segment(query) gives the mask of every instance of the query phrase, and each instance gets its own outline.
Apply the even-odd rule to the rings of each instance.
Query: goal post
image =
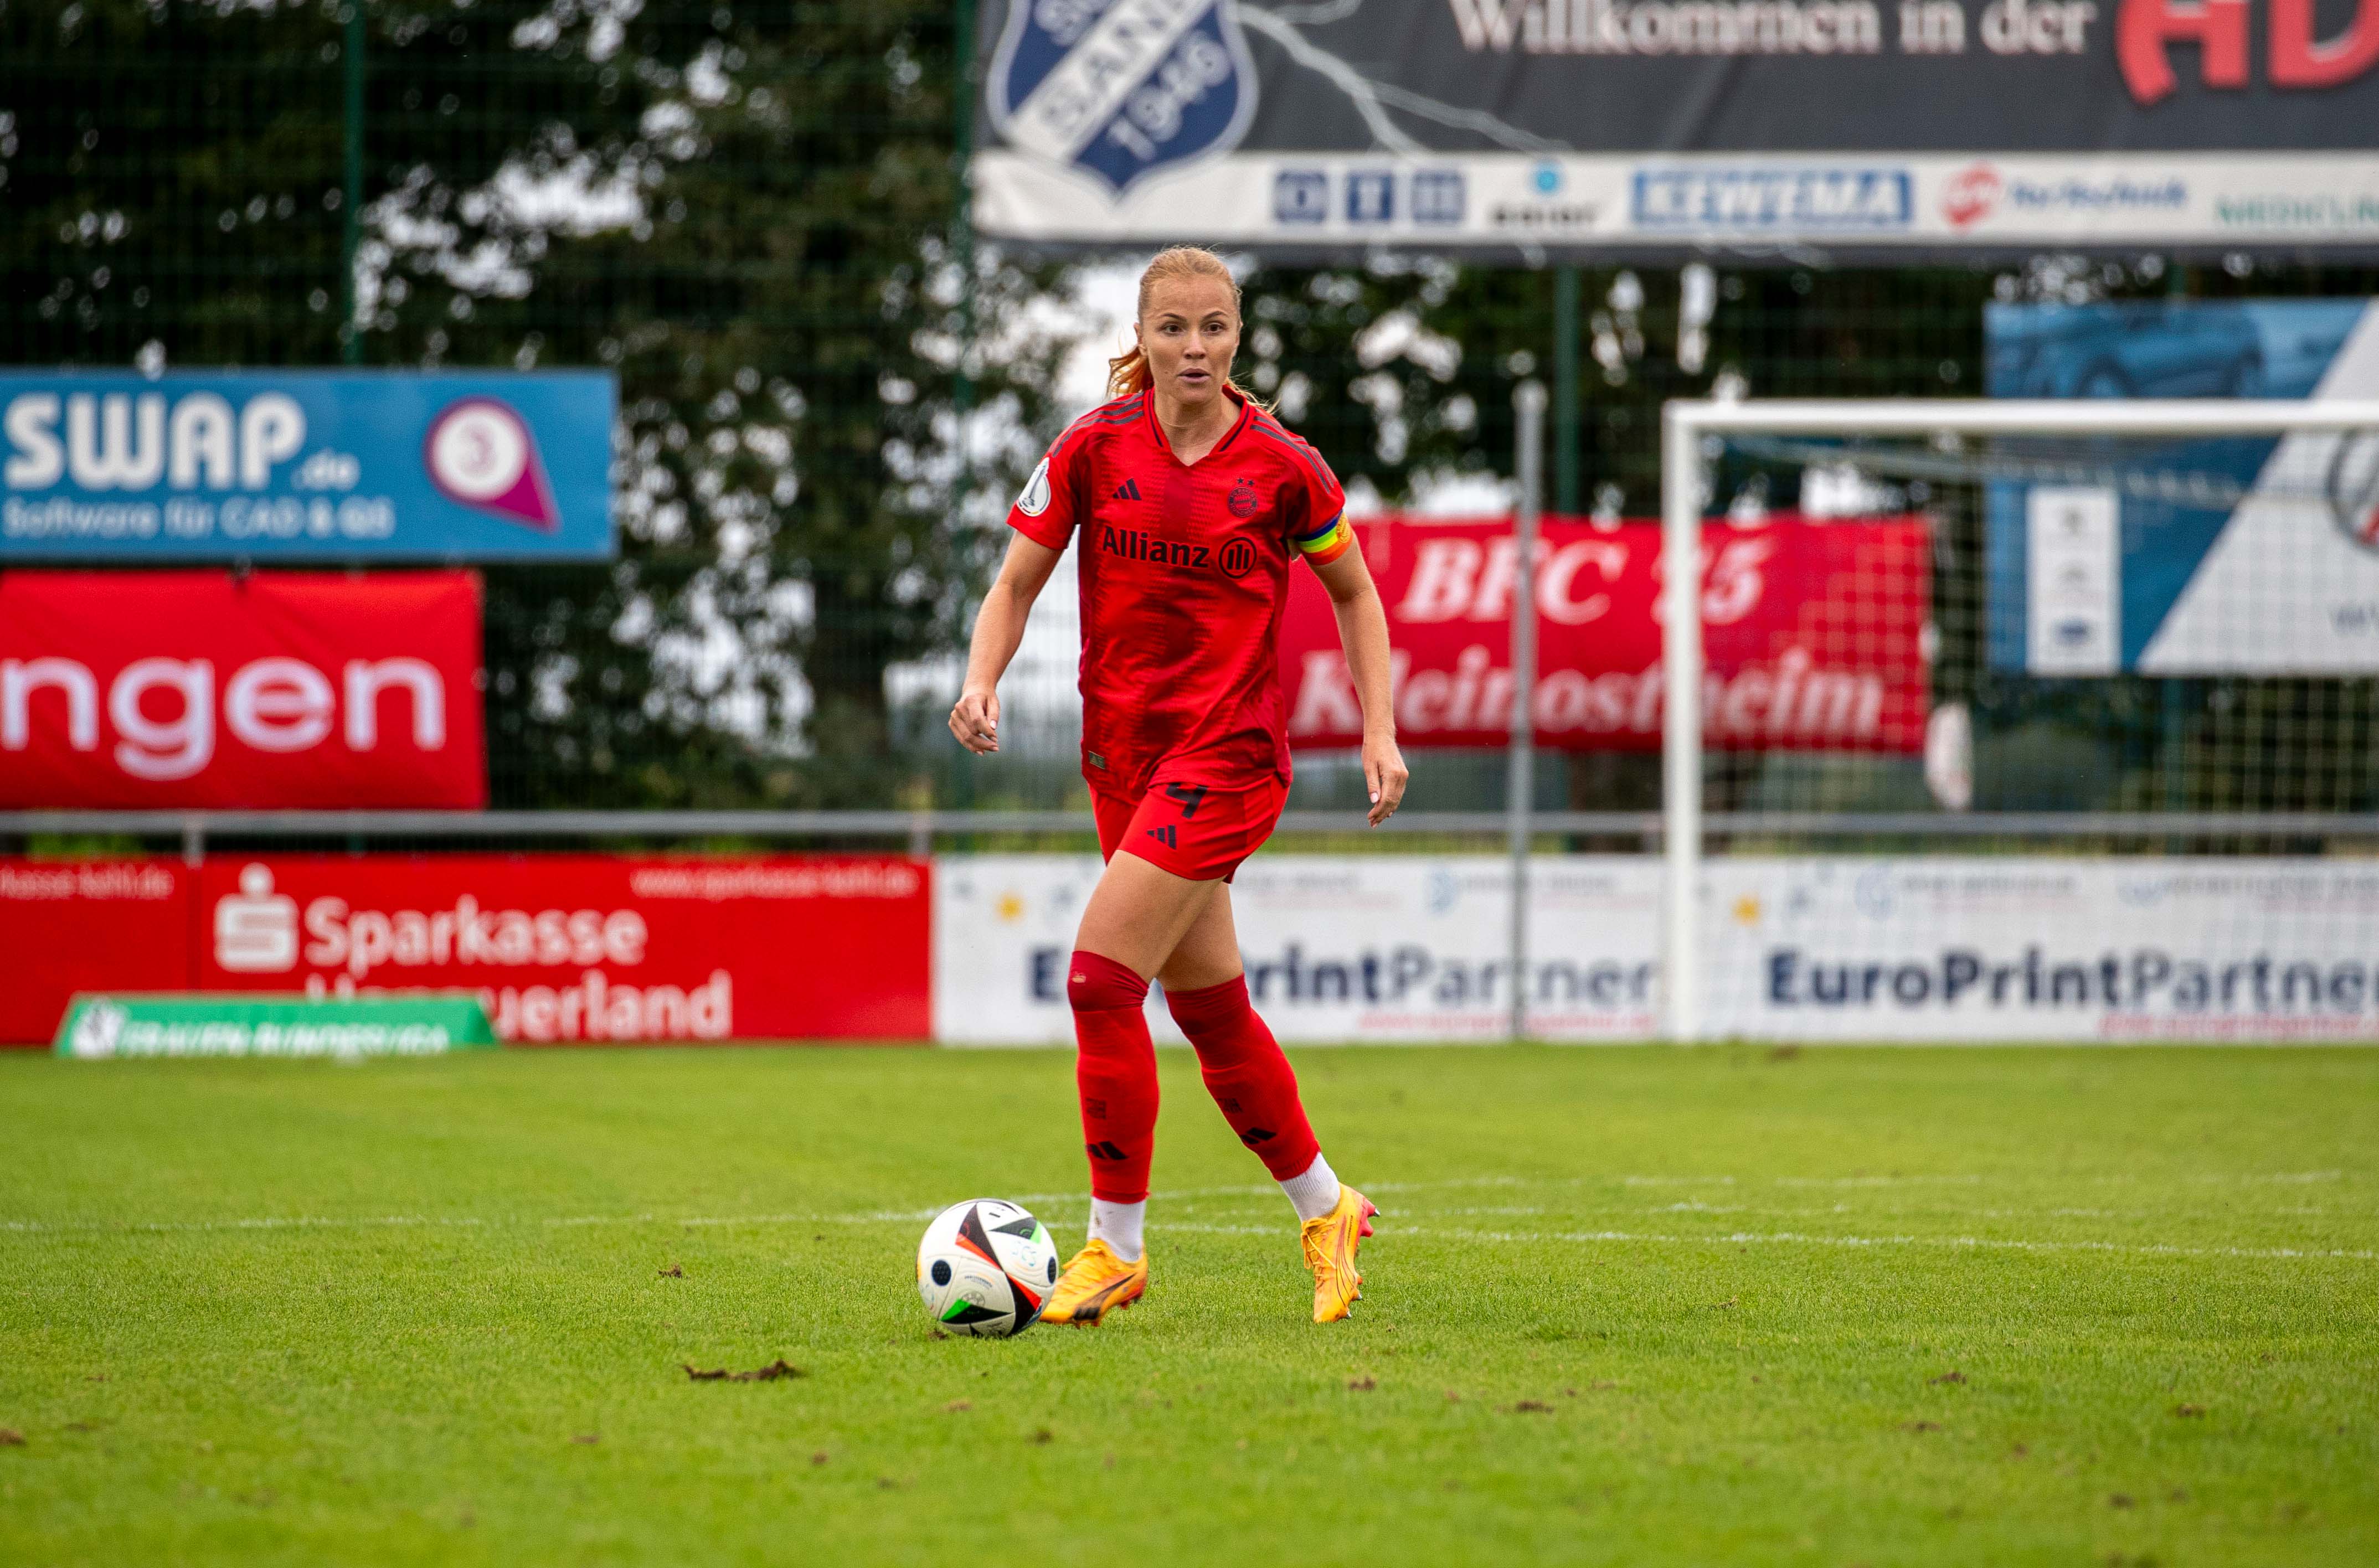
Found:
[[[2169,469],[2167,447],[2121,443],[2301,436],[2329,438],[2297,457],[2305,473],[2279,476],[2284,496],[2346,525],[2346,501],[2372,513],[2362,549],[2379,546],[2379,442],[2349,440],[2379,432],[2379,401],[2207,400],[1804,400],[1671,401],[1663,409],[1661,482],[1663,561],[1704,562],[1705,517],[1730,510],[1711,481],[1718,460],[1749,443],[1769,460],[1814,465],[1835,455],[1847,472],[1915,476],[1900,494],[1934,501],[1961,485],[1979,513],[1992,486],[2103,483],[2106,493],[2161,496],[2210,509],[2242,501],[2204,475]],[[1706,765],[1706,639],[1703,571],[1666,572],[1661,593],[1665,699],[1662,735],[1663,863],[1660,1019],[1662,1037],[1682,1043],[1709,1034],[1708,923],[1703,905]],[[2118,826],[2102,811],[2093,820],[2137,832],[2167,821],[2202,835],[2213,819],[2168,798],[2165,813],[2131,811]],[[1994,814],[1987,809],[1939,825],[1968,842],[1982,836]],[[2040,814],[2006,814],[2011,837],[2038,831]],[[2313,817],[2336,826],[2353,808],[2324,799]],[[2266,464],[2254,498],[2264,500],[2276,458]],[[1896,824],[1922,837],[1927,824],[1913,819]],[[1964,621],[1982,635],[1980,605]],[[1825,814],[1800,813],[1805,829]],[[2379,828],[2379,817],[2361,818],[2364,829]],[[1735,828],[1755,814],[1733,813]]]

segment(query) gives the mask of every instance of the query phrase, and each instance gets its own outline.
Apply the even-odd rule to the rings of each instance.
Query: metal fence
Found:
[[[968,114],[967,8],[907,0],[825,0],[782,6],[551,0],[354,0],[234,7],[189,0],[83,0],[0,7],[0,302],[9,360],[40,365],[609,366],[622,382],[614,451],[622,556],[610,566],[488,569],[491,798],[506,811],[868,810],[1046,812],[1079,804],[1063,657],[1018,674],[1022,699],[1053,716],[1035,743],[985,763],[960,755],[939,728],[970,601],[1000,546],[1005,496],[1069,406],[1066,367],[1083,351],[1065,266],[995,254],[968,241],[959,180]],[[1871,270],[1721,259],[1676,271],[1472,270],[1430,262],[1250,272],[1244,369],[1360,494],[1395,503],[1466,476],[1509,476],[1515,385],[1550,380],[1552,509],[1650,515],[1659,496],[1658,406],[1673,396],[1948,396],[1980,391],[1983,306],[1993,299],[2372,294],[2379,274],[2235,259],[2224,268],[2044,258],[2022,269]],[[2137,803],[2143,766],[2169,811],[2265,807],[2355,824],[2379,799],[2329,760],[2368,741],[2371,681],[2158,681],[2123,676],[2082,696],[2015,679],[1976,711],[1978,806],[2088,812]],[[1532,791],[1540,809],[1641,814],[1659,803],[1659,764],[1647,756],[1543,757]],[[1501,754],[1438,754],[1419,774],[1411,821],[1498,805],[1507,778]],[[1747,756],[1729,764],[1721,804],[1816,797],[1761,778],[1805,763]],[[1300,770],[1299,810],[1351,808],[1362,784],[1343,760],[1314,758]],[[1989,766],[2047,730],[2109,761],[2099,770]],[[2289,800],[2230,796],[2242,747],[2273,754],[2264,776],[2313,781]],[[1979,535],[1950,529],[1942,583],[1977,581]],[[1641,829],[1578,826],[1582,843]]]

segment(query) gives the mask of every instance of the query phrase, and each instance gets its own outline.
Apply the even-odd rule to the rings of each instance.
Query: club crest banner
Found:
[[[1343,0],[1278,6],[1242,0],[985,0],[974,45],[985,67],[971,177],[974,223],[986,235],[1052,249],[1100,249],[1192,240],[1307,259],[1393,247],[1607,260],[1612,254],[1863,255],[1890,259],[2063,248],[2379,252],[2379,5],[2262,0]]]
[[[988,78],[986,106],[1006,140],[1051,166],[1074,171],[1115,196],[1127,192],[1141,179],[1229,147],[1242,137],[1257,102],[1254,72],[1231,0],[1044,0],[1010,7]]]

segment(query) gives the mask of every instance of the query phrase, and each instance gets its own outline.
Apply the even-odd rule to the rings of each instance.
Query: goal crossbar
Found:
[[[1705,498],[1703,445],[1708,439],[1747,434],[1823,436],[2234,436],[2379,430],[2379,400],[2216,400],[1780,399],[1672,401],[1663,406],[1661,487],[1664,560],[1697,562]],[[1701,1032],[1700,939],[1697,887],[1703,853],[1702,767],[1702,681],[1704,663],[1699,571],[1671,571],[1662,583],[1664,700],[1663,764],[1664,863],[1660,1022],[1663,1037],[1677,1042],[1696,1041]]]

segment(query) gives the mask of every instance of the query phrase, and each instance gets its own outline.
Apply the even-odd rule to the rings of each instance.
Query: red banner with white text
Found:
[[[69,999],[78,990],[175,991],[190,989],[193,980],[190,944],[191,901],[195,874],[177,862],[0,860],[0,1044],[49,1043]]]
[[[196,983],[204,990],[295,991],[333,995],[398,988],[457,988],[479,993],[501,1038],[520,1043],[768,1039],[924,1039],[930,1031],[930,865],[912,859],[832,857],[715,861],[556,856],[429,855],[417,857],[231,857],[208,862],[198,875]]]
[[[1701,579],[1707,669],[1703,694],[1704,740],[1713,749],[1921,752],[1929,704],[1929,525],[1920,517],[1817,523],[1782,514],[1757,525],[1706,524]],[[1407,747],[1503,745],[1508,738],[1512,692],[1509,634],[1518,555],[1510,523],[1388,518],[1359,524],[1357,532],[1388,612],[1398,740]],[[1534,575],[1540,657],[1533,706],[1538,743],[1564,750],[1659,750],[1662,725],[1660,525],[1546,519]],[[1283,624],[1281,665],[1292,746],[1358,746],[1362,720],[1328,597],[1310,573],[1298,573]]]
[[[332,573],[102,573],[14,571],[0,575],[0,808],[477,808],[486,804],[479,578],[468,572]]]

